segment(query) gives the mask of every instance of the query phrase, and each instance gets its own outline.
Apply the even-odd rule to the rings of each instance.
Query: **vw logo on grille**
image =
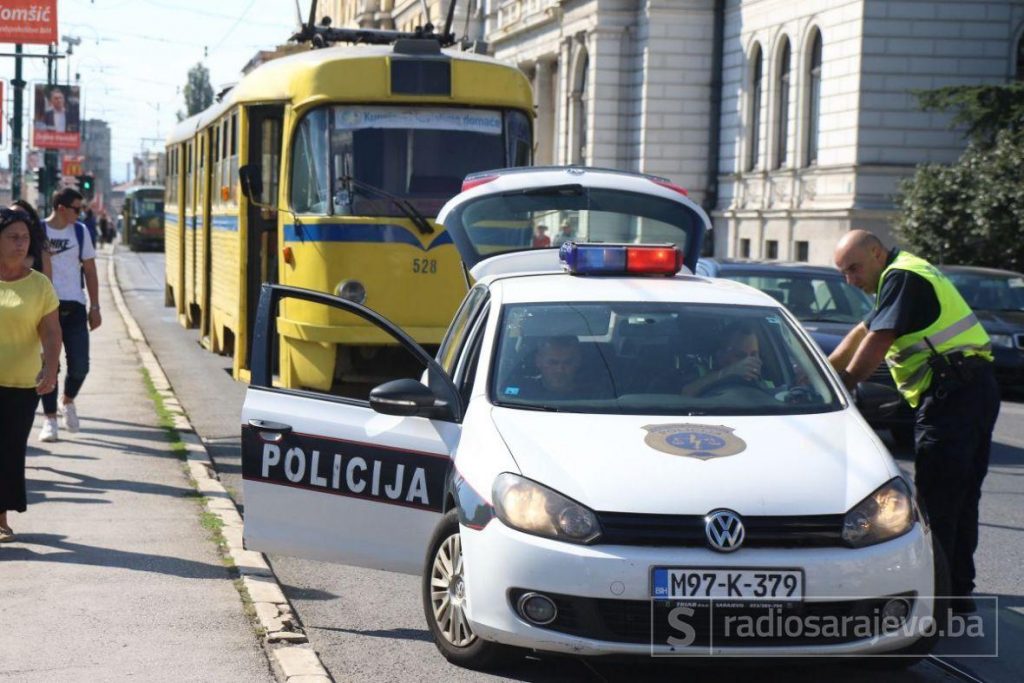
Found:
[[[740,516],[735,512],[728,510],[716,510],[708,514],[705,518],[705,534],[711,549],[721,552],[733,552],[741,546],[745,537],[745,530]]]

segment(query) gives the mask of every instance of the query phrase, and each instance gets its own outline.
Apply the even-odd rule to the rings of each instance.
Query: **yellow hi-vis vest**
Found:
[[[911,406],[917,408],[922,394],[930,387],[932,372],[927,362],[932,352],[925,339],[931,342],[939,354],[961,351],[966,356],[978,355],[992,361],[990,339],[981,324],[950,280],[924,259],[901,250],[891,264],[884,269],[880,276],[878,293],[887,274],[893,270],[903,270],[919,275],[931,284],[938,300],[940,311],[938,318],[927,328],[898,337],[888,350],[885,359],[899,391]]]

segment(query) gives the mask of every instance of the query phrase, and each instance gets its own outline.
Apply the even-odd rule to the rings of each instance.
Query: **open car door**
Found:
[[[440,518],[451,458],[460,436],[461,406],[456,388],[434,359],[392,323],[361,305],[326,294],[277,285],[263,285],[254,329],[251,382],[242,411],[242,459],[244,504],[244,537],[246,549],[417,574],[421,571],[427,543]],[[324,306],[361,317],[388,333],[427,368],[428,388],[411,379],[397,381],[411,384],[427,402],[412,410],[405,402],[374,389],[369,402],[315,391],[279,388],[271,384],[279,304],[289,299],[303,306]],[[380,410],[407,414],[383,414]]]

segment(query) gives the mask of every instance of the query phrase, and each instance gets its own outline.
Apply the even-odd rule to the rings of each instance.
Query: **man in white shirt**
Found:
[[[77,220],[83,204],[83,196],[71,187],[54,192],[52,212],[44,222],[51,258],[54,287],[60,300],[59,317],[62,329],[67,370],[62,401],[65,427],[72,433],[79,430],[79,420],[74,402],[89,370],[89,332],[100,326],[101,322],[94,243],[89,230]],[[50,393],[43,396],[44,420],[40,436],[40,441],[57,441],[57,387]],[[88,308],[83,284],[88,291]]]

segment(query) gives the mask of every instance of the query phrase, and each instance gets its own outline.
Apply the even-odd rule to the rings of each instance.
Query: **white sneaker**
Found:
[[[44,421],[39,436],[39,440],[42,442],[54,442],[58,441],[58,433],[57,420],[56,418],[44,417]]]
[[[63,406],[63,420],[65,428],[71,433],[77,433],[80,427],[80,423],[74,403],[68,403]]]

